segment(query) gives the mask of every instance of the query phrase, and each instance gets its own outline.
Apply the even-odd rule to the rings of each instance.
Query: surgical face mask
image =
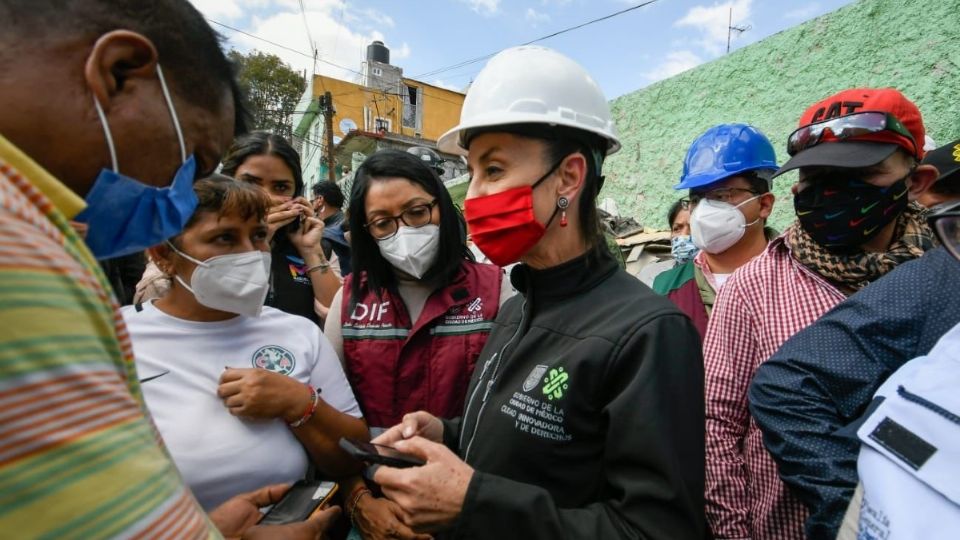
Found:
[[[439,226],[432,224],[428,224],[420,227],[401,226],[393,236],[377,241],[378,248],[383,256],[392,266],[417,279],[422,278],[435,262],[439,248]]]
[[[677,264],[683,264],[693,259],[699,250],[693,241],[691,235],[679,235],[681,236],[676,236],[671,239],[671,253]]]
[[[533,191],[557,170],[562,161],[561,159],[533,184],[510,189],[497,193],[464,200],[464,214],[472,240],[479,250],[498,266],[506,266],[517,261],[540,241],[557,213],[556,208],[546,225],[539,223],[534,214]]]
[[[180,233],[197,206],[197,198],[193,190],[196,168],[195,157],[186,155],[185,144],[179,121],[160,66],[157,64],[157,73],[179,144],[182,164],[168,187],[161,188],[150,186],[120,173],[114,141],[103,108],[94,96],[95,108],[103,128],[112,164],[112,170],[105,169],[101,171],[86,198],[87,208],[77,216],[75,220],[88,224],[88,231],[85,241],[96,259],[108,259],[142,251]]]
[[[713,254],[722,253],[734,245],[744,236],[746,228],[760,222],[760,217],[749,224],[745,224],[745,218],[739,208],[763,195],[757,195],[736,205],[708,199],[701,200],[691,213],[690,222],[693,241],[696,246],[708,253]]]
[[[212,257],[204,261],[200,261],[180,251],[167,241],[168,246],[176,253],[197,265],[188,284],[179,276],[174,277],[182,286],[192,293],[200,304],[212,309],[254,317],[259,316],[269,290],[269,281],[271,258],[270,252],[253,251]]]

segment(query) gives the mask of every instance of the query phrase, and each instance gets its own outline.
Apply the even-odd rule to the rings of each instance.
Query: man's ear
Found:
[[[103,35],[95,42],[85,64],[84,75],[87,84],[104,110],[109,111],[112,101],[119,95],[137,90],[137,82],[148,80],[154,83],[157,79],[156,70],[158,55],[153,43],[146,36],[127,30],[114,30]]]
[[[170,275],[174,275],[174,266],[173,259],[176,255],[170,247],[165,243],[147,249],[147,253],[149,257],[164,274]]]
[[[572,201],[580,192],[585,181],[587,170],[587,159],[582,153],[576,152],[566,157],[558,168],[558,174],[560,181],[557,190],[558,197],[563,196]]]
[[[761,195],[761,196],[758,200],[761,206],[759,216],[766,221],[772,213],[776,198],[773,192],[768,192]]]
[[[936,181],[939,176],[939,171],[933,165],[919,165],[915,170],[913,174],[908,181],[909,193],[910,200],[915,200],[928,190]]]

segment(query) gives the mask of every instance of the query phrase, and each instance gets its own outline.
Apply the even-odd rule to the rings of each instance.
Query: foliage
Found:
[[[246,54],[231,49],[229,57],[237,67],[239,84],[246,98],[252,117],[252,129],[270,131],[291,140],[292,134],[292,116],[306,86],[303,75],[294,70],[277,56],[254,50]]]

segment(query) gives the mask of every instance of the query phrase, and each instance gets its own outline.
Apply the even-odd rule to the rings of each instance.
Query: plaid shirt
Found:
[[[839,290],[798,262],[790,253],[783,235],[773,241],[761,255],[739,269],[722,288],[711,315],[704,344],[706,399],[706,512],[711,529],[717,539],[749,538],[755,540],[802,540],[807,511],[800,501],[790,493],[780,479],[774,461],[763,446],[761,433],[748,411],[747,390],[756,369],[796,332],[811,324],[831,308],[846,298]]]

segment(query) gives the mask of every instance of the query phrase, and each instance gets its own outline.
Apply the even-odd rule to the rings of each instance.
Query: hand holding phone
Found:
[[[300,480],[292,486],[276,504],[264,515],[258,524],[265,525],[275,525],[299,522],[306,520],[326,506],[338,489],[338,484],[331,481],[312,481]]]
[[[389,446],[380,445],[346,438],[341,438],[339,443],[341,448],[357,460],[370,464],[383,465],[398,468],[420,467],[427,463],[415,456],[401,452]]]

